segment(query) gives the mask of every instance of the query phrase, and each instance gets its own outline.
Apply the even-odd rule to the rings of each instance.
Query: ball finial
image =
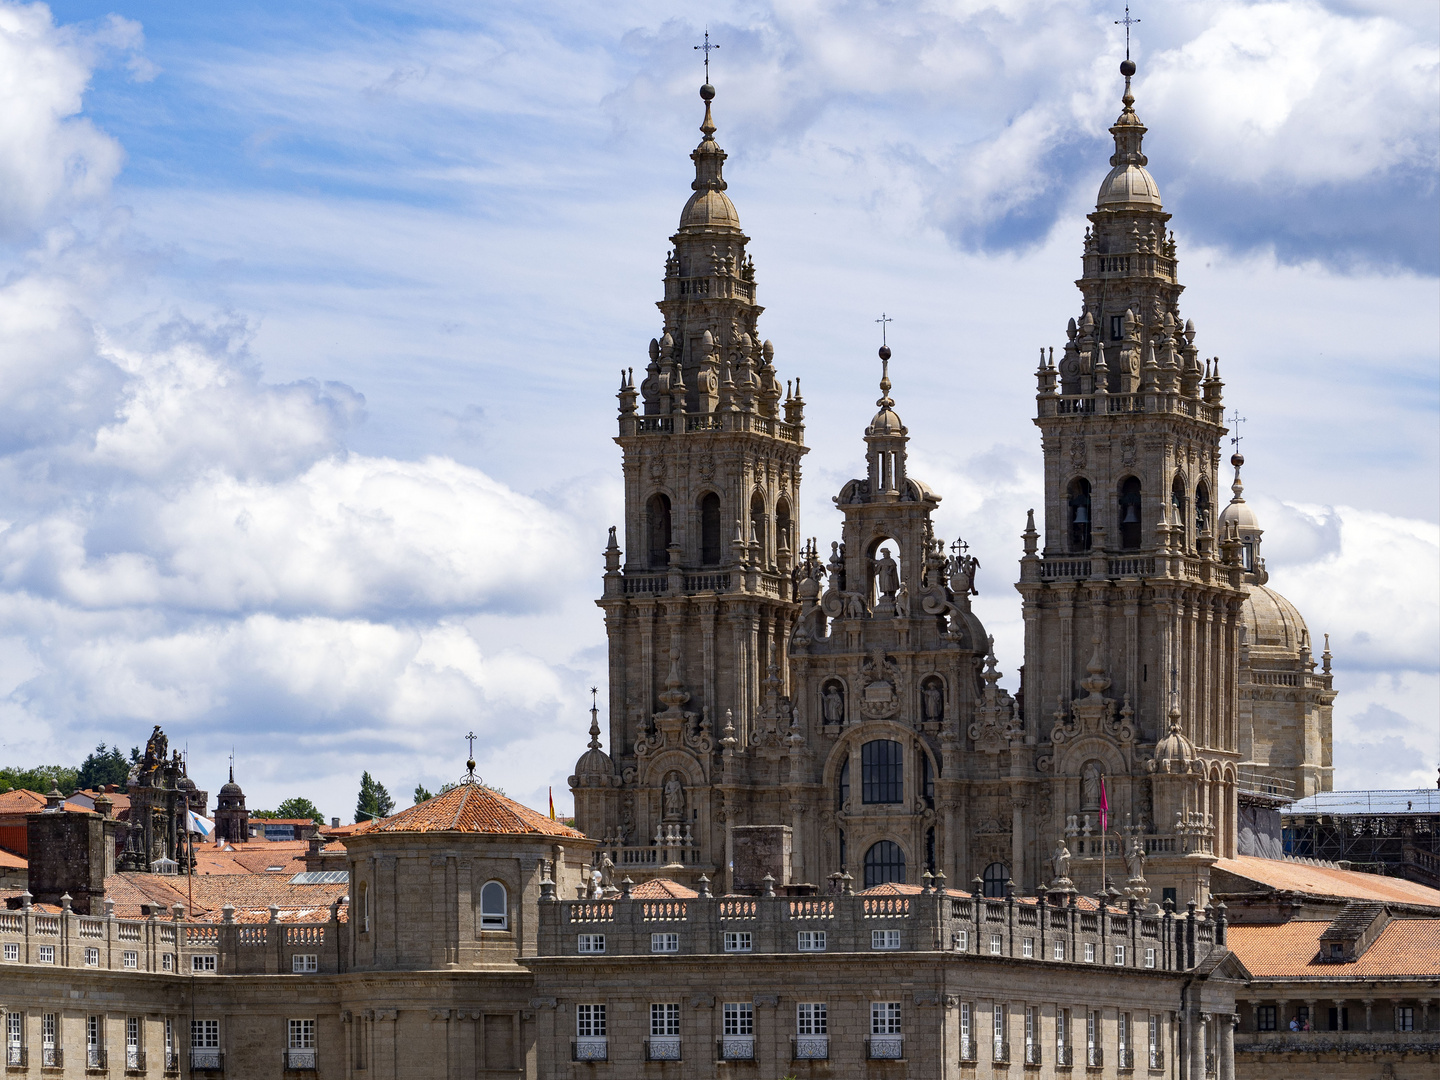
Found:
[[[1132,77],[1136,72],[1136,65],[1128,58],[1120,63],[1120,71],[1122,75],[1127,78]]]
[[[1245,461],[1243,455],[1237,452],[1238,453],[1233,454],[1230,460],[1231,465],[1237,469],[1243,465]]]
[[[889,345],[882,345],[878,351],[878,354],[881,359],[887,361],[891,358],[892,353],[888,346]]]
[[[714,99],[716,92],[715,88],[707,82],[701,86],[699,93],[702,99],[708,102]]]

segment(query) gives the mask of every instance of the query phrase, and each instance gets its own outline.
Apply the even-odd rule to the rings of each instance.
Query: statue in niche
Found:
[[[921,691],[922,717],[927,722],[942,722],[944,713],[944,697],[943,688],[938,680],[931,679],[922,684]]]
[[[675,774],[671,774],[664,784],[663,792],[664,816],[666,820],[678,820],[683,817],[685,806],[685,796],[682,782],[679,776]]]
[[[1100,763],[1096,761],[1085,762],[1082,768],[1081,784],[1082,808],[1087,809],[1098,809],[1101,801],[1102,771]]]
[[[891,555],[887,547],[882,547],[876,562],[876,581],[878,594],[888,597],[893,597],[900,589],[899,567]]]
[[[822,714],[826,724],[843,724],[845,711],[844,696],[838,684],[832,682],[827,684],[822,693]]]

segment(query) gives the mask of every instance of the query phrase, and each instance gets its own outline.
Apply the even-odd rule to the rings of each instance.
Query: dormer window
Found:
[[[1344,959],[1344,946],[1340,943],[1331,943],[1330,948],[1330,957],[1333,959]]]

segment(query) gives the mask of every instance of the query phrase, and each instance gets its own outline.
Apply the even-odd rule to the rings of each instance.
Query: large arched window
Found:
[[[1211,519],[1211,505],[1207,484],[1202,480],[1196,487],[1194,508],[1195,514],[1195,534],[1197,538],[1209,534]]]
[[[719,496],[712,492],[706,494],[700,501],[701,549],[701,563],[706,566],[716,566],[722,562],[721,504]]]
[[[1173,510],[1173,522],[1181,528],[1180,542],[1184,546],[1187,542],[1186,530],[1187,520],[1187,500],[1185,483],[1182,477],[1177,474],[1172,484],[1171,498]]]
[[[1136,477],[1128,477],[1120,484],[1118,505],[1119,515],[1119,531],[1122,549],[1135,550],[1141,547],[1142,514],[1141,485]]]
[[[1008,868],[1004,863],[996,862],[988,865],[983,873],[983,892],[985,897],[992,898],[1003,898],[1005,894],[1005,886],[1010,877]]]
[[[498,881],[489,881],[481,889],[481,929],[503,930],[508,928],[508,895],[504,884]]]
[[[888,740],[874,740],[863,745],[861,749],[862,779],[862,803],[869,804],[899,803],[903,801],[903,776],[902,747],[899,742]]]
[[[900,847],[892,841],[882,840],[872,845],[866,853],[864,863],[864,887],[868,888],[887,883],[904,883],[906,879],[905,857]]]
[[[671,505],[669,498],[660,492],[651,497],[647,504],[647,526],[649,557],[649,567],[654,568],[664,568],[668,566],[668,548],[671,542],[672,530]]]
[[[1083,478],[1077,478],[1070,483],[1068,491],[1068,531],[1069,547],[1072,552],[1082,552],[1090,550],[1091,542],[1091,484]]]
[[[790,553],[794,544],[791,535],[792,524],[789,504],[783,499],[777,503],[776,514],[776,543],[777,553]]]
[[[847,756],[840,769],[837,793],[837,808],[843,807],[850,797],[850,763]]]
[[[750,508],[750,515],[752,535],[752,540],[760,545],[760,558],[762,562],[768,561],[768,547],[766,529],[766,519],[764,499],[761,493],[757,491],[752,497]]]

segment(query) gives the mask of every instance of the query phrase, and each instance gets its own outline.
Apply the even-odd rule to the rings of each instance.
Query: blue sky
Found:
[[[213,790],[231,746],[256,806],[300,793],[345,816],[363,767],[401,796],[459,773],[466,730],[482,734],[481,773],[534,803],[563,782],[584,742],[586,688],[604,673],[597,555],[619,511],[618,452],[611,442],[617,369],[644,363],[667,239],[688,191],[698,112],[700,10],[655,4],[22,5],[0,4],[0,520],[0,758],[18,763],[68,759],[100,739],[132,745],[160,721]],[[1337,786],[1432,783],[1440,732],[1440,407],[1437,8],[1407,3],[1191,2],[1138,6],[1136,95],[1151,164],[1179,239],[1184,302],[1204,354],[1221,356],[1230,404],[1246,416],[1247,495],[1262,513],[1271,578],[1337,651]],[[1124,45],[1109,5],[1019,0],[1005,4],[710,4],[717,124],[783,376],[802,378],[810,405],[802,530],[827,542],[839,531],[828,497],[853,473],[874,387],[874,316],[889,310],[899,406],[914,436],[915,471],[946,496],[940,525],[974,543],[983,563],[981,609],[1011,683],[1020,645],[1013,559],[1040,476],[1030,373],[1035,349],[1064,339],[1086,210],[1106,169]]]

